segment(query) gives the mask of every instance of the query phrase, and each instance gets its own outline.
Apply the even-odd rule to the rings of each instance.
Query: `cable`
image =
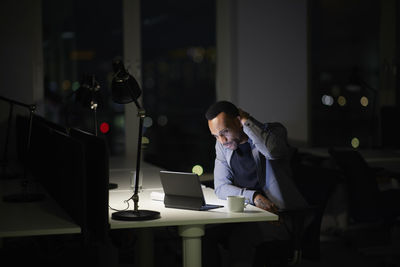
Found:
[[[123,202],[127,204],[127,207],[126,208],[121,210],[113,208],[109,205],[108,205],[111,210],[118,211],[122,211],[130,209],[129,208],[129,200],[133,199],[131,198],[128,199],[123,201]]]

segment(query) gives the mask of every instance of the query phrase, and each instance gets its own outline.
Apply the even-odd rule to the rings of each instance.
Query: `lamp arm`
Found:
[[[124,85],[129,88],[129,92],[136,106],[138,111],[137,115],[139,118],[138,140],[137,144],[137,148],[136,169],[134,195],[129,199],[132,199],[134,203],[134,212],[138,212],[138,205],[139,199],[138,190],[139,184],[140,170],[141,156],[142,138],[143,130],[142,132],[144,117],[145,119],[145,111],[141,106],[137,99],[138,98],[135,98],[133,94],[129,84],[125,81],[124,80]]]
[[[138,138],[137,149],[136,168],[135,183],[134,194],[132,197],[132,199],[134,203],[134,211],[138,212],[138,207],[139,197],[138,193],[139,185],[140,170],[141,156],[142,139],[143,131],[142,132],[144,117],[145,119],[145,110],[139,107],[138,112],[139,121]]]

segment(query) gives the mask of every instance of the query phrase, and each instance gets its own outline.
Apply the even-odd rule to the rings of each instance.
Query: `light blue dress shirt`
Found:
[[[271,201],[280,208],[299,208],[308,206],[306,202],[298,190],[292,179],[292,175],[290,165],[290,160],[294,149],[288,145],[286,128],[281,123],[269,123],[263,124],[250,117],[243,126],[243,131],[247,134],[257,168],[257,176],[265,195]],[[233,151],[225,147],[217,141],[215,146],[216,152],[216,156],[214,170],[214,182],[215,192],[218,198],[223,199],[231,195],[243,195],[248,203],[253,204],[253,196],[256,191],[236,186],[233,183],[233,172],[230,163]],[[260,157],[260,152],[264,157]]]

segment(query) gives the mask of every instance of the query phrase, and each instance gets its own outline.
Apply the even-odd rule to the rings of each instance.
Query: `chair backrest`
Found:
[[[381,136],[382,134],[381,143],[382,147],[387,148],[400,148],[400,141],[398,137],[400,133],[399,127],[396,127],[398,123],[398,119],[400,115],[400,107],[394,106],[385,106],[381,108]]]
[[[286,241],[278,240],[263,243],[257,248],[255,264],[261,264],[265,265],[278,263],[282,266],[295,265],[301,261],[301,258],[312,260],[320,260],[320,232],[323,214],[328,201],[338,181],[338,174],[334,171],[315,164],[304,164],[305,155],[299,152],[298,148],[294,148],[291,160],[291,166],[293,174],[293,179],[298,189],[308,203],[310,207],[295,209],[281,210],[279,215],[292,226],[289,232],[291,239]]]
[[[330,148],[329,153],[343,173],[347,181],[348,190],[349,210],[350,218],[357,222],[371,222],[380,220],[379,205],[379,190],[376,178],[374,172],[372,171],[363,157],[357,150],[351,149],[344,149]]]
[[[328,202],[336,185],[339,183],[338,174],[333,170],[320,166],[321,159],[310,159],[311,155],[301,153],[297,152],[292,163],[293,171],[293,177],[297,187],[306,200],[309,205],[313,207],[314,215],[311,221],[305,231],[303,236],[302,245],[303,258],[312,260],[316,260],[320,258],[320,232],[323,216]]]

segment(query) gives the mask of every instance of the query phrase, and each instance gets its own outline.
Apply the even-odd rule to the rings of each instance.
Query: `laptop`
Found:
[[[221,205],[207,204],[205,201],[200,181],[198,175],[194,173],[177,172],[169,171],[160,171],[160,177],[165,196],[164,197],[164,201],[165,207],[170,208],[174,208],[196,210],[202,211],[207,210],[224,207]]]

